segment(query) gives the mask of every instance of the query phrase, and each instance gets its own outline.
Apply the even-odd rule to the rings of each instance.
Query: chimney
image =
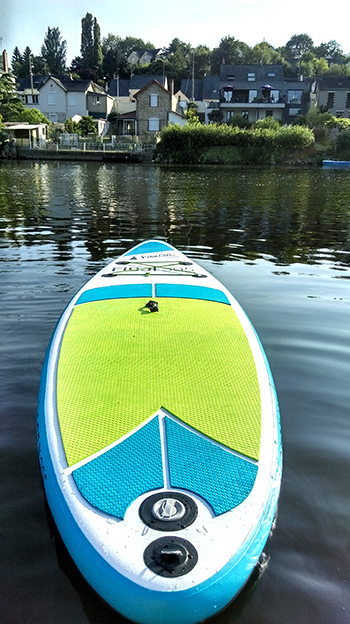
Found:
[[[3,68],[5,73],[7,73],[9,72],[8,61],[8,57],[7,52],[5,49],[3,52]]]

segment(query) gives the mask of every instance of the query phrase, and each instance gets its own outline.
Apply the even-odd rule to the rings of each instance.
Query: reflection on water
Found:
[[[171,243],[182,248],[207,250],[208,257],[217,260],[237,258],[253,261],[262,257],[280,264],[322,262],[324,258],[334,261],[338,269],[349,266],[350,249],[349,216],[350,178],[347,171],[299,170],[250,170],[219,168],[177,169],[148,166],[51,163],[7,163],[0,167],[0,214],[6,229],[5,236],[13,246],[37,244],[54,246],[57,259],[70,260],[83,246],[92,259],[97,261],[125,250],[131,240],[140,240],[154,236],[167,238]]]
[[[350,171],[239,169],[224,167],[179,168],[129,164],[0,162],[0,500],[1,554],[6,571],[0,584],[0,621],[9,624],[121,624],[125,621],[99,599],[80,576],[59,540],[50,542],[36,453],[35,416],[40,374],[46,348],[59,315],[82,283],[112,258],[145,238],[164,238],[200,262],[234,294],[252,320],[267,353],[276,384],[281,411],[284,453],[284,469],[277,527],[267,549],[269,564],[259,581],[255,576],[240,597],[214,621],[222,624],[350,624],[349,562],[350,524],[349,476],[350,472],[350,282]]]

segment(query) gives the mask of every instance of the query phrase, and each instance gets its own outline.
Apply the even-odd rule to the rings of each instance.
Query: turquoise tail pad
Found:
[[[165,487],[163,476],[164,468],[170,476],[170,484],[172,488],[180,488],[199,495],[207,501],[213,510],[215,516],[225,513],[240,504],[250,493],[255,481],[258,464],[234,454],[171,418],[165,417],[168,465],[163,467],[159,421],[157,416],[119,444],[72,472],[79,491],[90,504],[102,511],[122,519],[128,506],[139,496],[151,490]]]

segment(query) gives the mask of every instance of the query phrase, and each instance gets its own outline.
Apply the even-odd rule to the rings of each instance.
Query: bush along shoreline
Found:
[[[182,127],[178,125],[169,125],[161,131],[155,154],[156,161],[177,164],[243,164],[258,165],[279,164],[286,160],[290,160],[294,152],[310,152],[315,142],[314,132],[309,128],[301,126],[291,126],[283,127],[271,118],[271,122],[265,120],[260,123],[258,122],[248,129],[226,124],[216,125],[188,124]]]
[[[298,116],[293,124],[283,127],[280,122],[270,117],[251,123],[241,116],[236,114],[228,124],[204,125],[194,116],[185,127],[170,125],[161,130],[155,154],[155,160],[161,163],[193,164],[268,165],[272,164],[297,166],[314,165],[322,165],[323,159],[350,160],[350,118],[337,118],[315,106],[310,108],[306,116]]]

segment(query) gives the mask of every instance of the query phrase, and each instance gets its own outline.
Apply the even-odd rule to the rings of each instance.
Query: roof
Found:
[[[58,86],[68,92],[86,92],[91,86],[94,92],[105,93],[105,90],[91,80],[74,80],[68,75],[33,75],[33,87],[39,91],[50,79]],[[18,90],[23,91],[31,88],[31,81],[29,77],[21,79],[17,79]]]
[[[193,81],[189,79],[182,79],[181,84],[180,90],[185,94],[187,98],[192,99],[192,87],[194,92],[194,98],[196,101],[209,100],[219,100],[219,86],[220,80],[218,76],[209,76],[202,79],[196,79]]]
[[[255,74],[255,80],[264,82],[279,81],[284,81],[283,70],[283,65],[257,65],[253,64],[245,65],[230,65],[222,64],[220,67],[220,81],[229,85],[233,75],[235,82],[248,82],[248,73]]]
[[[138,91],[134,96],[136,99],[139,95],[139,94],[145,90],[153,84],[157,85],[159,87],[164,91],[171,95],[170,91],[169,91],[161,84],[156,80],[154,79],[152,80],[151,80]]]
[[[350,76],[342,76],[338,77],[332,76],[326,76],[318,79],[318,86],[320,90],[326,89],[324,90],[335,89],[343,90],[345,89],[350,90]]]
[[[130,90],[136,90],[138,91],[154,80],[160,83],[164,88],[167,83],[167,78],[161,75],[134,74],[130,79],[119,79],[119,88],[118,85],[118,79],[112,79],[109,87],[108,94],[116,98],[118,93],[118,87],[119,89],[119,97],[128,97],[130,93]]]
[[[25,123],[17,123],[3,124],[6,128],[8,130],[32,130],[37,129],[41,127],[45,127],[47,124],[43,123],[31,124],[27,123],[23,122]]]

